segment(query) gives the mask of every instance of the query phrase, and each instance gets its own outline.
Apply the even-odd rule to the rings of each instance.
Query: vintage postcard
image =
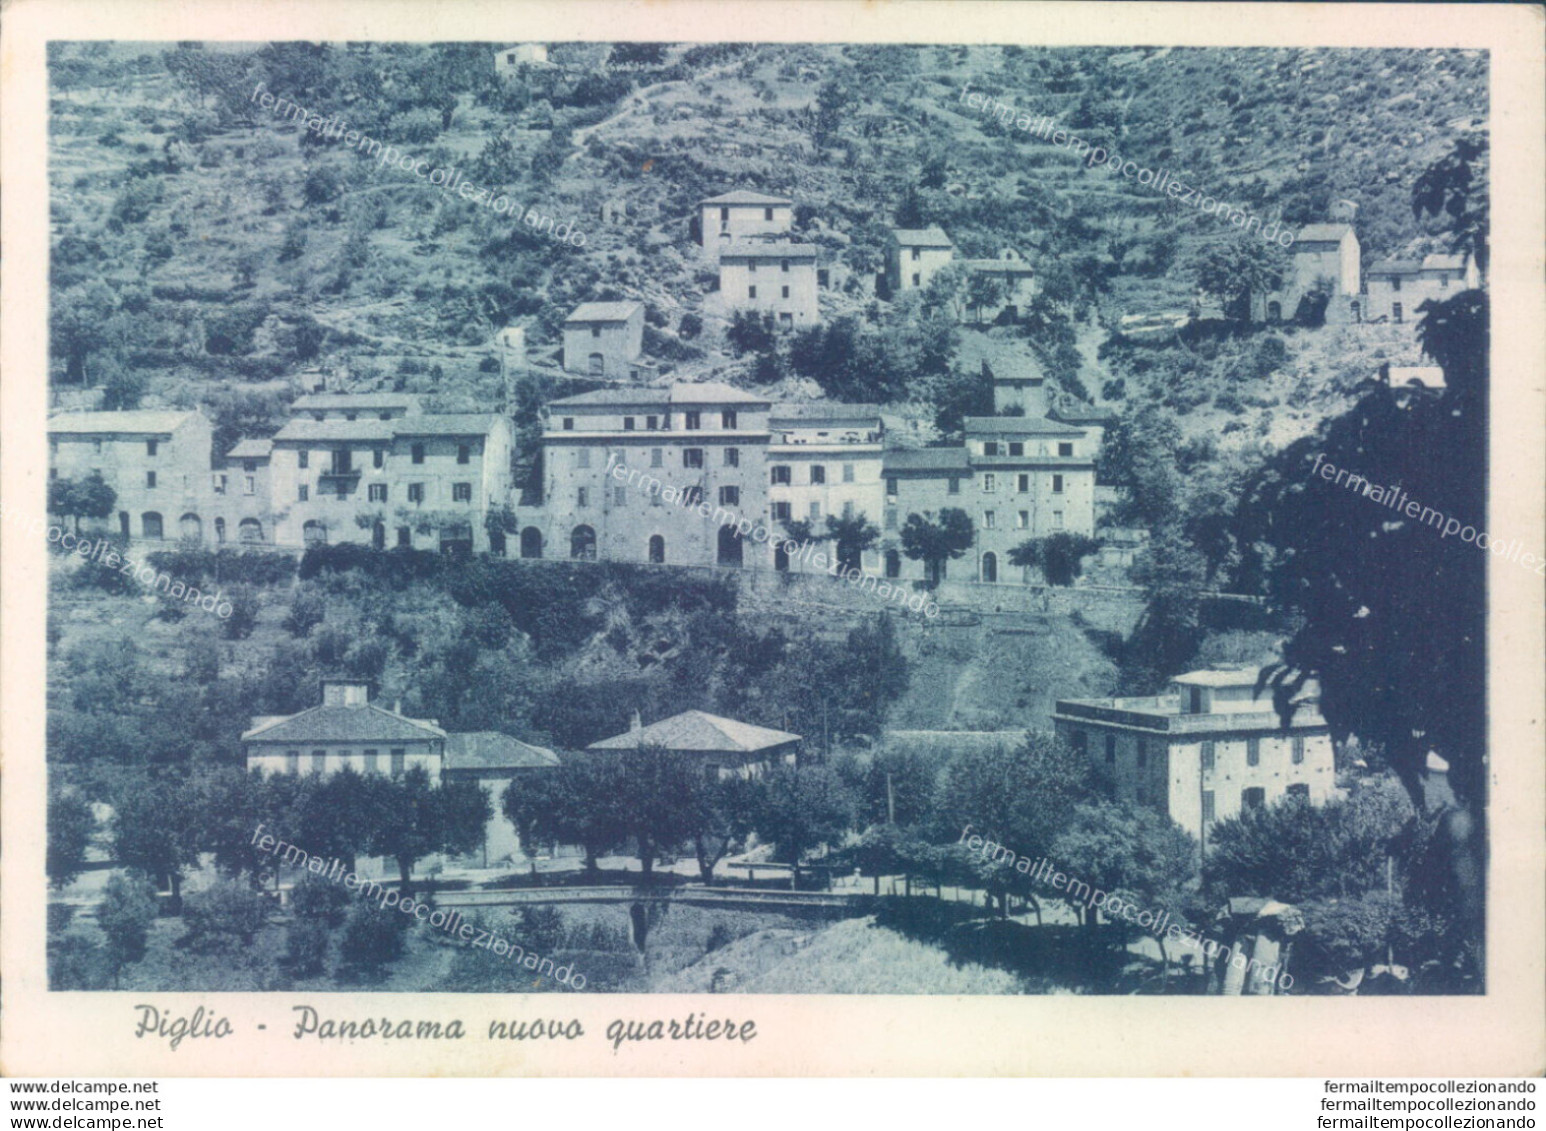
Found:
[[[0,747],[3,751],[3,1071],[9,1075],[1525,1075],[1546,1070],[1543,958],[1542,71],[1540,9],[1514,5],[587,3],[13,3],[3,26],[3,442],[0,446]]]

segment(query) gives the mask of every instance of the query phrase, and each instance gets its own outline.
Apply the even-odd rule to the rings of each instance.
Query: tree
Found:
[[[157,916],[157,910],[154,885],[140,875],[117,872],[109,880],[104,891],[104,898],[97,906],[97,922],[106,939],[105,949],[107,961],[113,972],[114,989],[118,989],[123,968],[142,959],[146,952],[149,931]]]
[[[850,516],[829,514],[826,518],[827,533],[826,538],[835,542],[835,555],[840,568],[844,571],[853,571],[862,569],[862,555],[879,541],[880,531],[862,511]]]
[[[379,977],[387,965],[402,955],[408,918],[395,910],[382,907],[378,901],[364,900],[354,903],[349,912],[340,939],[339,953],[341,965],[347,969],[371,977]]]
[[[693,833],[697,814],[693,793],[705,774],[702,765],[698,760],[658,745],[643,745],[622,753],[624,789],[622,799],[626,822],[636,845],[644,881],[650,882],[656,857],[682,843]]]
[[[756,783],[738,776],[726,777],[694,775],[690,783],[690,834],[702,881],[712,885],[714,870],[721,859],[743,843],[754,826]]]
[[[116,862],[169,884],[175,913],[180,913],[183,868],[197,865],[200,833],[197,799],[189,784],[153,779],[132,785],[115,799],[112,827]]]
[[[973,313],[974,319],[981,322],[983,308],[997,308],[1005,302],[1008,296],[1008,285],[1000,275],[984,271],[972,271],[967,278],[964,299],[967,306]]]
[[[227,881],[219,881],[209,887],[190,895],[183,910],[183,917],[187,930],[183,943],[198,951],[240,952],[250,948],[255,936],[267,923],[268,905],[266,897],[242,885]]]
[[[938,521],[934,521],[933,512],[909,515],[900,534],[904,552],[909,559],[924,561],[932,583],[938,584],[946,561],[961,558],[974,541],[974,533],[970,517],[960,508],[945,508],[940,511]]]
[[[1203,635],[1200,592],[1207,576],[1206,559],[1189,545],[1181,532],[1169,526],[1155,533],[1131,569],[1132,580],[1145,588],[1145,609],[1123,649],[1122,686],[1127,694],[1151,694],[1157,692],[1170,678],[1184,670],[1196,654]]]
[[[466,856],[481,850],[486,840],[488,822],[494,814],[488,791],[473,782],[448,782],[442,784],[437,792],[439,808],[438,820],[440,841],[439,849],[453,856]]]
[[[778,766],[759,780],[754,810],[754,826],[760,837],[774,844],[776,857],[792,866],[792,882],[798,887],[800,863],[805,854],[820,844],[835,840],[851,826],[853,815],[853,800],[836,773],[825,766]]]
[[[90,804],[77,792],[51,789],[48,803],[46,868],[50,883],[56,889],[67,887],[84,870],[87,850],[95,829],[95,819]]]
[[[72,519],[74,532],[79,534],[81,518],[103,519],[112,514],[117,501],[117,494],[98,473],[93,472],[79,481],[66,478],[50,479],[48,486],[48,508],[51,513]]]
[[[147,379],[142,372],[125,364],[117,354],[109,352],[104,354],[99,362],[97,376],[103,386],[102,409],[106,411],[125,411],[137,409],[148,387]]]
[[[1197,286],[1220,301],[1227,317],[1243,320],[1249,317],[1252,296],[1263,295],[1281,287],[1284,271],[1284,254],[1282,248],[1251,234],[1241,234],[1210,247],[1196,263],[1194,270]]]
[[[586,871],[596,873],[600,857],[619,847],[629,836],[622,794],[623,768],[616,756],[586,753],[565,755],[558,769],[512,781],[502,797],[502,809],[515,826],[524,844],[578,844],[584,849]]]
[[[1027,540],[1009,552],[1008,561],[1015,566],[1041,568],[1049,585],[1069,587],[1081,575],[1083,558],[1101,549],[1102,541],[1085,535],[1066,532],[1058,532],[1043,538]]]
[[[436,794],[423,767],[411,767],[401,778],[364,777],[370,813],[368,853],[390,857],[397,862],[403,891],[411,890],[411,870],[415,862],[439,849],[442,843],[441,810]]]

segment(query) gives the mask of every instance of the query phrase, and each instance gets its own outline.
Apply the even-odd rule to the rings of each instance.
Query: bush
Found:
[[[306,874],[293,887],[290,899],[291,908],[298,919],[316,921],[328,928],[337,927],[343,923],[350,903],[348,892],[337,884]]]
[[[230,615],[222,617],[222,634],[227,639],[238,640],[245,639],[250,636],[256,624],[261,602],[257,594],[250,589],[243,587],[231,591],[227,596],[227,600],[219,607],[230,607]]]
[[[285,961],[295,975],[314,975],[324,972],[330,941],[330,933],[325,923],[315,919],[298,919],[287,929]]]
[[[524,905],[515,912],[517,937],[514,941],[529,950],[535,950],[546,955],[559,948],[563,943],[565,935],[563,915],[556,908],[548,906],[529,907]]]
[[[220,881],[204,891],[192,894],[185,901],[183,918],[187,931],[182,941],[193,949],[201,951],[231,951],[250,946],[255,935],[266,925],[269,905],[266,898],[240,883]]]
[[[103,900],[97,907],[97,921],[106,940],[105,958],[116,983],[118,972],[125,966],[138,961],[145,956],[149,931],[157,915],[156,891],[153,885],[140,874],[117,873],[108,881]]]
[[[407,921],[402,914],[382,909],[376,903],[358,902],[350,909],[341,936],[339,952],[341,966],[356,972],[380,974],[388,964],[402,955]]]
[[[678,336],[685,341],[689,341],[701,335],[703,325],[701,316],[694,312],[687,312],[682,315],[678,325]]]

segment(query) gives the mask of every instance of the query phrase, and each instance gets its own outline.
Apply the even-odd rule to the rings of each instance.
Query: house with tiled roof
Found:
[[[1290,246],[1290,266],[1281,288],[1274,292],[1251,296],[1251,315],[1254,320],[1270,322],[1292,321],[1300,315],[1301,305],[1323,285],[1328,289],[1325,319],[1328,323],[1343,324],[1363,319],[1360,245],[1352,225],[1343,222],[1309,224],[1299,227]]]
[[[529,784],[534,776],[553,770],[560,765],[560,758],[551,750],[526,743],[499,731],[448,733],[445,741],[442,780],[449,782],[468,782],[478,785],[489,793],[495,812],[487,827],[482,854],[484,866],[508,859],[513,861],[521,854],[521,843],[515,827],[502,815],[502,798],[507,789],[520,789]]]
[[[768,316],[776,329],[790,330],[812,326],[819,321],[818,301],[817,250],[814,245],[782,241],[743,240],[721,247],[718,260],[720,298],[726,312],[747,311]]]
[[[563,365],[568,372],[599,378],[620,379],[638,379],[641,373],[640,361],[643,351],[644,305],[636,301],[582,302],[565,320],[563,328]]]
[[[713,257],[717,257],[722,250],[740,240],[760,240],[787,236],[793,228],[793,201],[788,198],[744,190],[735,190],[699,201],[700,245]]]
[[[934,274],[953,260],[954,246],[948,235],[935,225],[924,229],[895,229],[891,230],[887,260],[887,281],[892,294],[898,294],[906,290],[925,288]]]
[[[390,420],[409,415],[418,415],[421,411],[420,399],[416,395],[378,392],[354,393],[310,393],[297,398],[290,406],[290,413],[295,417],[307,416],[318,421],[333,419],[353,420],[366,419]]]
[[[795,765],[802,735],[746,723],[692,709],[645,727],[636,712],[627,732],[591,744],[587,749],[600,752],[634,750],[647,747],[657,747],[701,759],[705,774],[720,778],[759,776],[778,764]]]
[[[1415,321],[1420,307],[1426,300],[1441,301],[1480,285],[1480,276],[1473,259],[1460,255],[1432,254],[1419,259],[1386,259],[1372,264],[1368,271],[1365,316],[1368,320],[1401,323]]]

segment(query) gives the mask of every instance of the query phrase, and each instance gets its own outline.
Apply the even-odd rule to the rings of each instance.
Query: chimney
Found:
[[[636,733],[642,730],[642,722],[640,712],[636,710],[632,712],[630,724],[629,733]]]
[[[333,707],[359,707],[367,704],[369,697],[369,683],[362,681],[343,678],[326,678],[322,680],[323,698],[323,705]]]

